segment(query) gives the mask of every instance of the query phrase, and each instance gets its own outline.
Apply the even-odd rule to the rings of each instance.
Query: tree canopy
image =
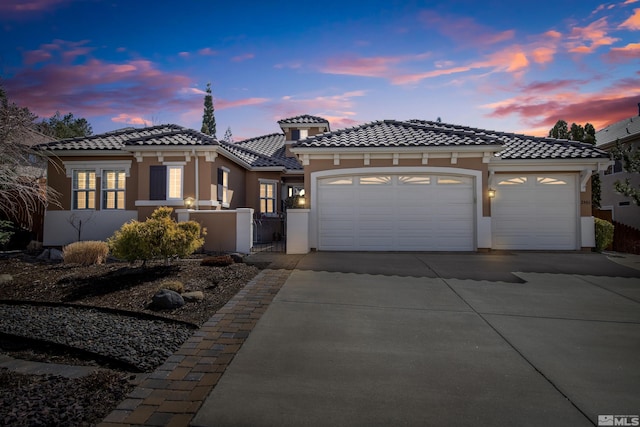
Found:
[[[584,126],[574,123],[569,127],[566,121],[562,120],[558,120],[552,129],[550,129],[548,136],[553,138],[562,139],[567,139],[580,142],[588,143],[592,145],[596,144],[595,127],[591,124],[587,122]],[[592,194],[592,206],[596,208],[600,208],[601,194],[601,181],[598,173],[594,173],[591,178]]]
[[[42,121],[38,126],[41,132],[57,139],[62,139],[78,137],[84,137],[92,135],[92,127],[85,118],[75,118],[73,114],[69,113],[63,116],[62,117],[59,111],[51,117]]]
[[[204,107],[203,120],[202,125],[201,132],[216,138],[216,131],[215,110],[213,104],[212,92],[211,87],[211,83],[207,83],[206,94],[204,98]]]
[[[640,173],[640,150],[637,148],[633,148],[631,145],[625,146],[616,141],[616,146],[613,152],[613,159],[622,161],[624,170],[629,173]],[[634,186],[629,178],[625,178],[623,181],[618,180],[614,183],[614,187],[617,192],[631,199],[636,205],[640,205],[640,186]]]
[[[31,144],[37,132],[34,122],[37,118],[28,108],[19,106],[9,100],[5,91],[0,85],[0,215],[6,218],[14,218],[18,212],[34,212],[39,204],[55,201],[56,195],[50,191],[44,192],[37,182],[38,178],[43,175],[46,164],[46,159],[42,152],[32,149]]]

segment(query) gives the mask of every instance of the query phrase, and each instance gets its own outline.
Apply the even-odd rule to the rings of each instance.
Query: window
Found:
[[[229,169],[223,167],[218,169],[217,174],[217,200],[224,205],[228,205],[230,203],[229,190]]]
[[[74,209],[82,210],[83,209],[95,209],[96,177],[95,171],[91,170],[73,170],[72,186],[73,198],[72,203]]]
[[[293,142],[298,140],[308,138],[308,129],[293,129],[291,132]]]
[[[102,209],[125,209],[125,186],[126,178],[125,171],[121,170],[105,170],[103,173],[101,185],[103,194],[102,201]]]
[[[277,214],[276,205],[276,182],[260,182],[260,212],[264,214]]]
[[[182,200],[183,180],[183,166],[166,166],[150,166],[150,200]]]

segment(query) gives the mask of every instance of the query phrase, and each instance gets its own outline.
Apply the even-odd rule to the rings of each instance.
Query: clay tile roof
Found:
[[[381,147],[468,146],[487,145],[494,145],[498,144],[495,139],[486,135],[464,130],[452,129],[439,129],[416,123],[391,120],[373,122],[358,126],[325,133],[303,139],[293,144],[294,147],[336,148]]]
[[[413,120],[409,122],[444,129],[458,129],[468,131],[495,138],[503,146],[503,150],[494,154],[498,157],[505,159],[538,159],[579,158],[607,158],[608,154],[601,150],[590,144],[573,141],[549,138],[529,136],[520,134],[501,132],[429,121]]]
[[[191,129],[172,124],[137,129],[133,128],[127,128],[92,136],[65,139],[38,145],[39,149],[54,150],[121,150],[126,147],[155,145],[164,146],[218,145],[218,143],[214,138]]]
[[[329,121],[321,117],[309,115],[301,115],[299,116],[283,119],[278,121],[279,124],[324,124],[328,125]]]
[[[296,158],[286,156],[285,141],[285,135],[275,133],[240,141],[234,144],[236,146],[240,146],[246,149],[270,158],[278,162],[282,166],[289,170],[302,170],[302,166]]]

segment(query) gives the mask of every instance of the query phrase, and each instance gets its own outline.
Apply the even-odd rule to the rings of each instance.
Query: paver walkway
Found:
[[[98,425],[102,427],[118,427],[138,425],[153,426],[187,426],[218,381],[247,337],[291,273],[290,269],[264,269],[207,322],[171,356],[165,362],[138,385],[121,404]],[[283,257],[281,261],[276,260],[272,267],[285,267],[293,268],[299,258]]]

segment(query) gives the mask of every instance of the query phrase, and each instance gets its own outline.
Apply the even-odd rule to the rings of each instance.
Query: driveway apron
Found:
[[[321,252],[308,254],[298,264],[191,423],[195,426],[246,426],[497,425],[539,426],[544,425],[593,426],[601,414],[637,414],[640,410],[640,292],[640,271],[615,264],[598,254],[431,254],[335,253]]]

